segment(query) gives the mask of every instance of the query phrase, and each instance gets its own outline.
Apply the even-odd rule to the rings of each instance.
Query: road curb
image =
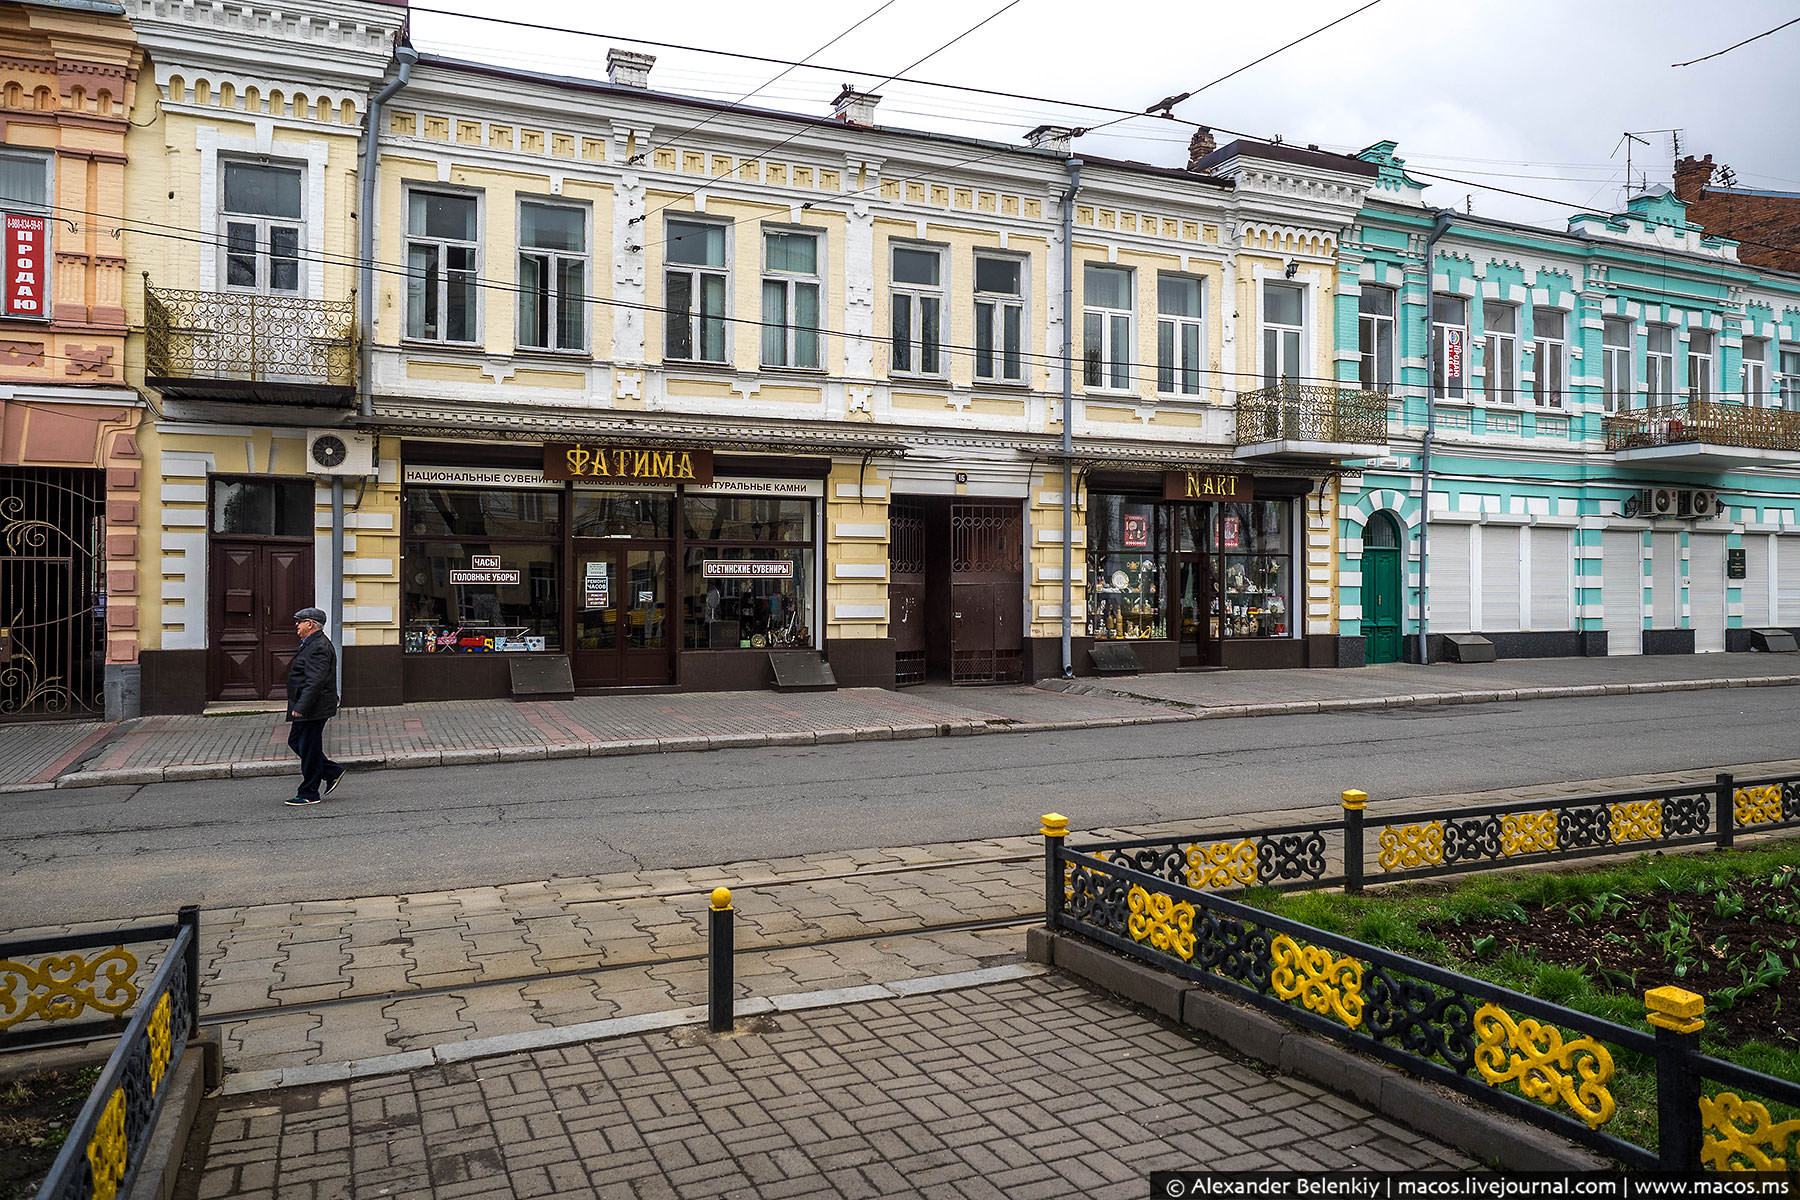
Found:
[[[480,765],[549,759],[711,751],[772,746],[803,746],[998,734],[1031,734],[1272,716],[1321,715],[1400,708],[1482,704],[1800,685],[1800,674],[1789,675],[1490,690],[1204,706],[1078,683],[1053,689],[1074,694],[1128,699],[1160,706],[1164,711],[1048,721],[905,723],[766,733],[720,733],[525,746],[408,751],[385,755],[345,755],[343,762],[359,770],[393,770],[452,765]],[[46,790],[285,775],[295,772],[293,760],[258,760],[238,763],[192,764],[69,772],[51,783],[0,784],[0,795]]]

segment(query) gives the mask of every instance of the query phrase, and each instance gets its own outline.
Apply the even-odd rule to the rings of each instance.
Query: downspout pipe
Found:
[[[1420,558],[1420,586],[1418,638],[1419,665],[1428,665],[1427,617],[1429,594],[1429,529],[1431,457],[1435,428],[1435,365],[1431,351],[1434,251],[1437,243],[1449,229],[1457,215],[1453,209],[1440,209],[1434,215],[1434,224],[1425,242],[1423,260],[1425,292],[1424,315],[1424,344],[1427,352],[1426,383],[1426,425],[1422,441],[1419,528]]]
[[[1077,156],[1066,160],[1070,187],[1063,197],[1062,214],[1063,256],[1062,304],[1063,322],[1062,367],[1062,444],[1063,460],[1062,505],[1063,511],[1061,625],[1062,678],[1074,678],[1072,647],[1073,496],[1074,476],[1072,459],[1073,345],[1073,220],[1074,202],[1079,189],[1083,161]]]

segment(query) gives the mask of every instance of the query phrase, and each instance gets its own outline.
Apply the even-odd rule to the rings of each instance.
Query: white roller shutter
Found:
[[[1530,609],[1526,619],[1528,628],[1534,631],[1559,631],[1573,629],[1572,548],[1572,531],[1558,528],[1535,527],[1530,530]]]
[[[1725,647],[1726,608],[1725,599],[1725,534],[1694,532],[1689,537],[1689,584],[1690,622],[1695,634],[1696,652],[1722,652]]]
[[[1640,535],[1637,531],[1608,531],[1603,534],[1602,545],[1603,624],[1608,634],[1608,654],[1640,654],[1642,650],[1642,592],[1643,584]]]
[[[1652,533],[1652,628],[1660,630],[1677,628],[1679,622],[1680,550],[1680,535],[1675,532],[1659,532]]]
[[[1745,578],[1741,581],[1744,622],[1747,627],[1753,628],[1769,626],[1774,623],[1770,569],[1770,535],[1757,533],[1743,535],[1743,547],[1745,551]]]
[[[1486,525],[1481,530],[1482,600],[1481,631],[1512,632],[1520,630],[1520,529],[1516,526]]]
[[[1429,535],[1429,631],[1440,633],[1471,633],[1470,589],[1470,526],[1445,524],[1432,526]]]
[[[1781,626],[1800,626],[1800,535],[1775,535],[1776,619],[1775,624]]]

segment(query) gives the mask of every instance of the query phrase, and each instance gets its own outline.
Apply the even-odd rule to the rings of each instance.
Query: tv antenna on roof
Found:
[[[1629,200],[1633,181],[1633,155],[1634,143],[1649,146],[1648,135],[1659,134],[1671,134],[1677,153],[1679,149],[1678,139],[1682,129],[1661,129],[1644,131],[1624,131],[1621,140],[1609,157],[1616,157],[1620,145],[1625,147],[1627,155],[1625,186],[1626,199]],[[1645,183],[1647,187],[1647,172]]]

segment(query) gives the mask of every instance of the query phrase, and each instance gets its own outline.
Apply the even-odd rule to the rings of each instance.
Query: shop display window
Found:
[[[404,650],[408,653],[485,653],[560,650],[560,547],[549,543],[448,541],[408,542],[404,550]]]
[[[666,540],[672,537],[672,519],[675,497],[671,494],[622,493],[598,490],[576,489],[572,500],[571,533],[576,538],[631,538],[649,540]]]
[[[1226,637],[1271,637],[1288,635],[1292,587],[1291,560],[1291,503],[1284,501],[1218,504],[1215,519],[1221,597],[1221,634]]]
[[[405,492],[407,528],[414,537],[495,538],[560,538],[562,493],[557,490],[473,489],[410,487]]]
[[[681,581],[685,647],[690,649],[781,648],[807,648],[814,645],[816,622],[811,603],[814,555],[811,547],[687,546]]]
[[[811,540],[812,501],[800,499],[704,495],[683,497],[683,510],[685,525],[684,536],[691,542],[806,542]]]
[[[1163,505],[1119,496],[1095,495],[1090,497],[1089,528],[1087,632],[1097,640],[1168,637],[1164,604],[1167,589],[1166,556],[1162,551],[1168,541],[1162,527]]]

